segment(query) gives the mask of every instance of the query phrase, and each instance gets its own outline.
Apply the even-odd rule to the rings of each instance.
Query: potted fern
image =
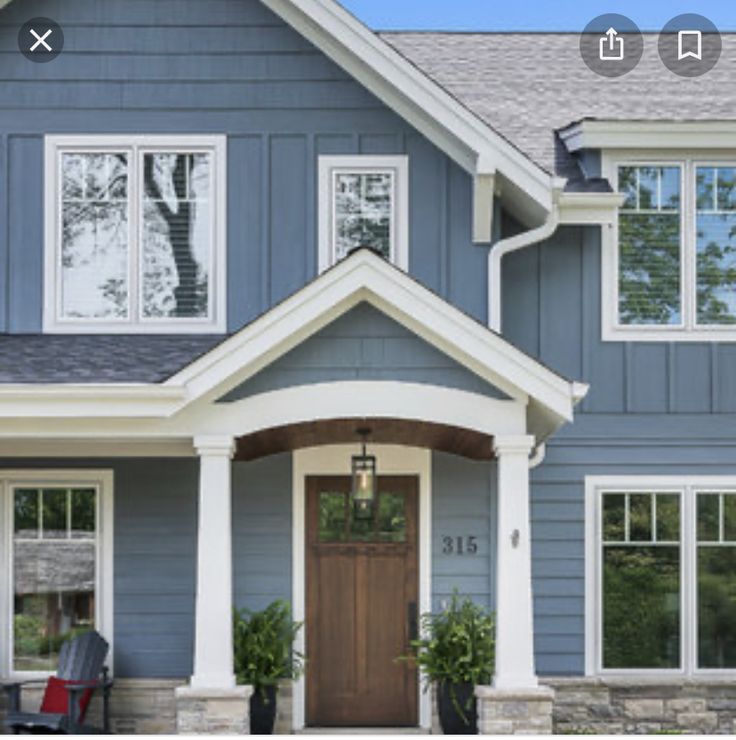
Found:
[[[254,691],[250,701],[250,722],[251,734],[262,735],[272,734],[275,722],[278,682],[283,679],[294,679],[301,675],[303,668],[303,656],[294,650],[293,643],[302,625],[293,621],[289,604],[283,601],[276,601],[260,612],[244,610],[234,612],[234,629],[233,640],[235,673],[239,684],[252,686]]]
[[[461,600],[456,590],[448,606],[442,613],[422,615],[422,638],[411,642],[412,653],[409,657],[423,672],[426,691],[433,683],[437,685],[438,705],[441,726],[444,734],[477,734],[477,711],[474,693],[475,686],[489,684],[494,670],[495,656],[494,621],[492,615],[466,598]]]

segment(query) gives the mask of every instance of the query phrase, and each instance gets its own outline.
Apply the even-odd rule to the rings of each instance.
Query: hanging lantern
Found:
[[[355,519],[370,519],[373,515],[374,504],[376,499],[376,485],[377,481],[376,470],[376,458],[367,454],[367,438],[371,431],[367,429],[359,429],[358,434],[363,437],[362,446],[362,455],[352,456],[352,496]]]

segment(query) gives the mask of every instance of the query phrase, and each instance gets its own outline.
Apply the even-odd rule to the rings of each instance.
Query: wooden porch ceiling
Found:
[[[371,429],[368,444],[389,444],[416,447],[455,454],[472,460],[481,461],[493,459],[492,437],[472,430],[426,422],[383,418],[379,419],[341,419],[300,423],[266,430],[238,438],[235,460],[250,461],[274,454],[305,448],[339,444],[360,444],[361,438],[357,432],[359,428]]]

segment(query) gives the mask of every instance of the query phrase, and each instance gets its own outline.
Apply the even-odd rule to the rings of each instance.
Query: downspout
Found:
[[[502,324],[502,301],[501,282],[502,260],[506,255],[539,243],[549,238],[557,231],[560,222],[558,201],[559,191],[555,190],[552,208],[548,215],[546,220],[541,226],[534,229],[497,242],[489,252],[488,273],[489,297],[489,327],[495,332],[500,333]]]
[[[546,443],[542,442],[543,443],[538,444],[529,460],[529,466],[530,470],[538,467],[544,462],[546,455]]]

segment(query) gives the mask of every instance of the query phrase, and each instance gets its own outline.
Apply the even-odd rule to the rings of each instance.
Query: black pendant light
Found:
[[[372,431],[367,428],[361,428],[356,431],[362,438],[362,455],[352,456],[352,499],[354,510],[354,518],[359,519],[369,519],[373,517],[376,494],[377,477],[376,472],[376,457],[367,454],[367,439]]]

